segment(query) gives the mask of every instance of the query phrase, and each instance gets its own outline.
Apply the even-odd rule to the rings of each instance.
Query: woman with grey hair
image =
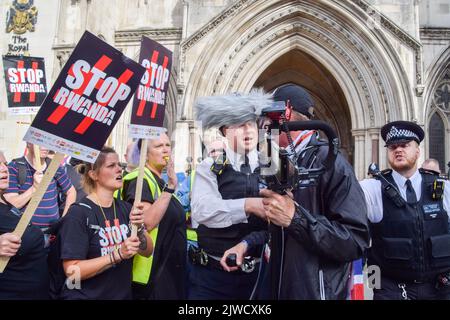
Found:
[[[0,257],[10,257],[9,262],[4,272],[0,274],[0,300],[7,299],[48,299],[48,288],[49,284],[46,252],[44,248],[44,239],[41,229],[35,226],[29,225],[21,238],[12,233],[19,221],[21,216],[20,211],[11,205],[3,196],[4,191],[8,188],[9,182],[9,175],[7,163],[4,154],[0,150]]]
[[[145,216],[144,220],[147,230],[151,230],[150,234],[155,245],[154,255],[149,259],[138,256],[134,259],[133,274],[133,299],[157,299],[162,300],[169,299],[174,300],[185,299],[186,265],[186,222],[183,207],[174,194],[177,183],[173,160],[171,156],[172,149],[169,137],[164,133],[157,139],[153,139],[148,141],[142,197],[142,202],[144,206]],[[130,203],[134,202],[139,168],[124,176],[124,186],[120,196]],[[134,147],[132,154],[132,163],[139,163],[141,140]],[[163,170],[167,170],[168,179],[167,184],[162,178]]]

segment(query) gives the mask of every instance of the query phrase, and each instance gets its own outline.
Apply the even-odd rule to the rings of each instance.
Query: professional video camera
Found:
[[[332,167],[337,156],[339,145],[339,141],[334,131],[329,125],[322,121],[317,120],[288,122],[291,114],[291,107],[285,106],[284,102],[275,102],[272,106],[262,110],[262,116],[271,121],[265,121],[260,125],[265,131],[264,141],[260,141],[260,161],[263,165],[261,169],[261,184],[268,188],[280,194],[284,194],[290,190],[294,190],[301,187],[308,187],[317,185],[317,181],[327,168]],[[327,157],[317,168],[306,168],[298,165],[298,160],[302,153],[296,153],[290,131],[297,131],[299,130],[320,130],[324,132],[328,139],[329,143],[329,148]],[[289,146],[285,148],[280,147],[277,143],[277,138],[280,131],[285,132],[288,140]]]

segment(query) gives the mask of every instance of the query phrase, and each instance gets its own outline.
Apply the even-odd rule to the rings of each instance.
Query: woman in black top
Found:
[[[137,253],[147,257],[151,255],[153,248],[151,240],[143,226],[144,219],[141,203],[132,209],[131,205],[123,201],[114,199],[113,193],[122,186],[122,170],[117,153],[113,149],[104,147],[94,165],[86,164],[82,170],[84,185],[89,195],[70,208],[61,229],[61,256],[65,273],[68,278],[62,292],[62,299],[131,299],[132,257]],[[136,238],[130,235],[131,231],[129,227],[130,222],[134,224],[142,225]]]
[[[170,159],[171,151],[171,145],[170,140],[166,134],[162,134],[158,139],[149,140],[145,170],[148,180],[144,181],[142,195],[145,213],[145,224],[148,230],[158,227],[158,230],[150,275],[145,282],[133,282],[133,294],[135,299],[142,299],[175,300],[186,299],[186,264],[187,260],[186,219],[183,207],[173,194],[177,184],[177,179],[174,169],[173,159]],[[134,202],[137,178],[125,179],[123,197],[130,203]],[[133,162],[138,163],[140,146],[138,142],[133,152]],[[168,180],[166,184],[162,177],[163,169],[167,169]],[[135,267],[134,272],[138,273],[143,271]],[[148,184],[151,180],[152,187]],[[129,175],[133,176],[133,172]]]
[[[21,238],[11,233],[16,227],[20,219],[21,213],[4,199],[3,192],[8,188],[9,180],[8,167],[4,155],[0,151],[0,257],[10,257],[9,263],[3,273],[0,274],[0,300],[7,299],[48,299],[48,286],[49,284],[46,251],[44,248],[44,237],[40,228],[35,226],[29,225]]]

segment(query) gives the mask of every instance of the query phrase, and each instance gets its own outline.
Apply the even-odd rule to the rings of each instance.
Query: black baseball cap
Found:
[[[273,96],[274,101],[285,101],[285,103],[288,99],[293,110],[298,112],[310,118],[313,116],[314,101],[309,93],[305,89],[300,86],[293,84],[288,84],[282,86],[278,88],[274,91]]]

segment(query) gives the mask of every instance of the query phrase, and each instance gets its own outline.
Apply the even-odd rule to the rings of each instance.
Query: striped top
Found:
[[[50,184],[32,218],[31,222],[32,224],[41,228],[47,228],[55,221],[59,219],[58,192],[57,183],[61,192],[66,193],[72,185],[69,177],[68,177],[64,168],[60,166]],[[18,186],[18,165],[13,161],[8,164],[9,176],[9,186],[5,193],[21,193],[29,189],[33,183],[33,176],[36,171],[26,160],[26,179],[24,185]],[[25,205],[20,211],[25,212],[26,207]]]

